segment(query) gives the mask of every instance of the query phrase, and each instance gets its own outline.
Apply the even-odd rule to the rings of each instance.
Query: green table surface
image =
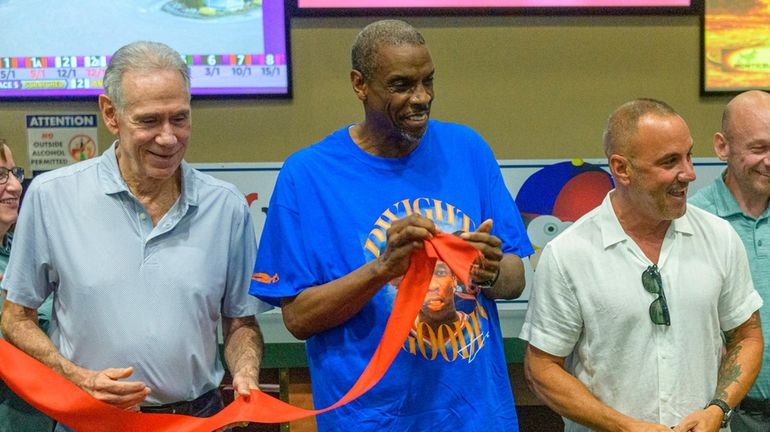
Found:
[[[286,342],[284,343],[266,343],[265,346],[262,364],[262,368],[286,368],[307,367],[307,362],[304,342]],[[526,344],[523,340],[516,338],[504,338],[503,341],[506,359],[507,363],[519,363],[523,362],[524,352]]]

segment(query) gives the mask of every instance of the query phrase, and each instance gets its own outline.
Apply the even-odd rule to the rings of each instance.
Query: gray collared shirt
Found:
[[[134,374],[128,379],[145,382],[153,390],[145,403],[160,404],[194,399],[220,383],[224,371],[218,355],[217,326],[220,316],[237,317],[252,315],[266,308],[247,293],[256,251],[256,244],[252,222],[244,196],[232,185],[197,171],[182,161],[182,192],[177,201],[155,226],[138,200],[130,192],[119,172],[114,145],[100,157],[37,176],[28,190],[21,210],[10,260],[2,285],[11,301],[29,308],[37,308],[50,293],[54,292],[54,309],[49,335],[62,354],[78,365],[95,370],[113,367],[134,367]]]

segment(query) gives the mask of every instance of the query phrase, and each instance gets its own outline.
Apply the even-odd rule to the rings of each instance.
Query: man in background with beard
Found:
[[[727,168],[708,186],[698,191],[690,200],[690,204],[697,206],[728,221],[739,235],[746,249],[754,286],[765,301],[770,297],[770,212],[768,205],[770,198],[770,93],[754,90],[739,94],[728,103],[723,114],[721,131],[715,134],[713,140],[714,150],[720,159],[727,162]],[[731,423],[732,432],[770,431],[770,354],[765,347],[762,367],[756,381],[747,395],[741,402]],[[764,322],[770,321],[770,308],[759,309]]]

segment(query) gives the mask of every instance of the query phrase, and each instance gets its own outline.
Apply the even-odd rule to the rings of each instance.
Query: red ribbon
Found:
[[[368,365],[351,389],[336,403],[320,410],[308,410],[294,406],[254,389],[248,399],[238,398],[214,416],[205,418],[168,414],[148,414],[126,411],[97,400],[68,380],[0,338],[0,377],[17,394],[45,414],[80,432],[94,432],[120,430],[126,432],[166,431],[185,432],[211,431],[237,422],[276,423],[287,422],[332,410],[357,398],[377,384],[399,352],[423,303],[437,259],[444,260],[464,284],[468,284],[471,264],[481,254],[468,243],[456,236],[440,233],[412,254],[409,268],[397,291],[396,299],[382,338]]]

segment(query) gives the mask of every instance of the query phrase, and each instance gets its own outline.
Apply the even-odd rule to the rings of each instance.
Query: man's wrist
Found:
[[[392,270],[385,262],[383,258],[380,257],[367,263],[369,266],[369,277],[372,282],[374,282],[378,290],[383,285],[397,278],[399,275],[393,275]]]
[[[733,410],[724,400],[718,399],[713,399],[706,405],[705,410],[719,416],[720,422],[720,428],[724,428],[728,425],[733,414]]]
[[[233,381],[237,380],[245,380],[254,384],[255,385],[258,383],[259,369],[253,366],[241,367],[237,372],[233,373]]]
[[[501,272],[499,266],[493,278],[484,281],[480,281],[478,282],[474,281],[474,285],[475,285],[479,288],[484,289],[488,289],[493,287],[498,280]]]
[[[236,374],[247,376],[257,376],[259,371],[258,367],[254,365],[246,365],[248,366],[243,366],[239,368],[236,372]]]

